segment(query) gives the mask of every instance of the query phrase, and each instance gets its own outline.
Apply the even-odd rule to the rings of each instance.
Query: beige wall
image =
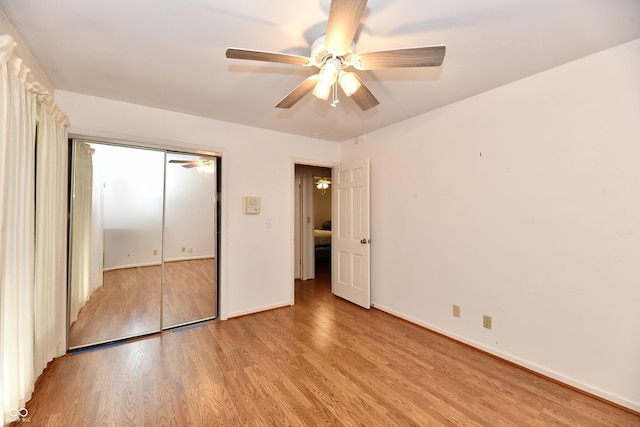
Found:
[[[15,49],[15,54],[23,60],[25,65],[30,69],[34,79],[50,92],[52,96],[54,93],[54,87],[47,77],[22,40],[2,11],[0,9],[0,35],[9,34],[17,45]]]
[[[326,190],[324,194],[322,194],[322,190],[314,187],[314,229],[322,229],[322,224],[326,221],[331,219],[331,186]]]
[[[372,302],[378,307],[634,409],[640,411],[640,285],[640,39],[368,134],[364,143],[343,142],[342,161],[371,158]],[[493,330],[482,328],[482,315],[493,316]],[[452,317],[452,304],[461,305],[461,318]]]

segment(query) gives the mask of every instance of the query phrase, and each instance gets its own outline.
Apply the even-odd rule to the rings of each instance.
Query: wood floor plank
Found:
[[[58,358],[45,370],[27,407],[33,425],[44,426],[248,426],[319,426],[395,426],[548,426],[640,426],[640,416],[566,387],[417,326],[374,309],[365,310],[331,295],[328,281],[320,276],[316,280],[296,283],[296,305],[221,322],[210,322],[193,329],[165,333],[125,344]]]

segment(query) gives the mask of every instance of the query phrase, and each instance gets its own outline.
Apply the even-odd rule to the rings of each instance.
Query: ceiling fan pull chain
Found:
[[[331,104],[331,106],[335,108],[339,102],[340,102],[338,98],[337,83],[334,83],[333,88],[333,100]]]

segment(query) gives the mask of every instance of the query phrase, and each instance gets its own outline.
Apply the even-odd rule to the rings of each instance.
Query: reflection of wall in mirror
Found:
[[[206,173],[195,168],[185,168],[178,164],[167,163],[166,175],[165,235],[164,233],[165,260],[170,261],[174,260],[204,258],[211,258],[215,256],[215,203],[216,177],[215,173]],[[169,154],[167,159],[197,160],[200,156],[190,156]]]
[[[104,269],[157,264],[161,263],[164,160],[164,152],[105,145],[96,145],[95,161],[100,163],[101,174],[94,177],[94,184],[102,190],[102,220],[104,228]]]
[[[96,150],[94,157],[94,236],[94,260],[103,260],[100,251],[104,250],[104,269],[111,269],[160,264],[163,256],[163,191],[166,191],[164,226],[164,260],[192,259],[215,257],[215,174],[203,173],[194,168],[184,168],[178,164],[167,164],[165,177],[164,152],[137,148],[96,144],[91,144]],[[199,156],[168,154],[168,158],[185,158],[192,160]],[[101,272],[101,266],[95,266],[96,272]]]

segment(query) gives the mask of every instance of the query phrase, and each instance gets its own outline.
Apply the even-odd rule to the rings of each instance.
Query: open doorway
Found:
[[[319,169],[295,164],[293,169],[294,217],[294,265],[295,279],[292,287],[291,304],[293,305],[300,296],[305,295],[305,289],[318,285],[326,289],[328,295],[334,295],[368,309],[371,305],[370,292],[370,191],[369,158],[344,164],[325,166]],[[317,189],[328,200],[331,193],[330,217],[323,218],[315,212],[316,203],[314,193]],[[316,261],[322,267],[321,254],[323,250],[331,254],[324,265],[329,276],[324,280],[316,278]],[[316,248],[317,231],[329,227],[330,246],[323,248]],[[321,169],[325,172],[326,179],[331,171],[331,181],[322,180]]]
[[[331,271],[331,215],[332,209],[331,176],[332,168],[295,164],[295,171],[295,259],[295,279],[304,280],[322,279],[330,283]]]

